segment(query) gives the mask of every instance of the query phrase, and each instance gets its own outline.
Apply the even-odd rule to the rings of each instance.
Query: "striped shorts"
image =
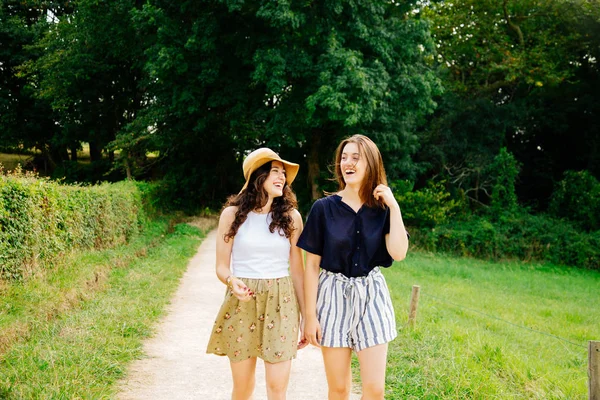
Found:
[[[327,347],[346,347],[358,351],[393,340],[397,335],[394,311],[389,292],[385,279],[378,266],[365,277],[347,277],[342,274],[321,270],[319,278],[317,301],[317,315],[322,331],[321,345]]]

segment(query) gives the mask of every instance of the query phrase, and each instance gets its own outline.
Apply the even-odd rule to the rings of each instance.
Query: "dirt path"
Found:
[[[144,344],[144,350],[146,357],[133,363],[130,367],[126,378],[120,382],[118,400],[181,400],[185,399],[220,400],[230,399],[231,377],[227,358],[206,354],[206,347],[215,317],[223,299],[224,287],[218,280],[214,272],[216,231],[212,231],[204,240],[197,253],[192,259],[168,310],[168,314],[160,323],[155,336]],[[298,357],[293,361],[288,396],[288,400],[325,400],[327,396],[327,389],[320,351],[312,345],[298,352]],[[267,399],[264,381],[264,366],[259,359],[254,400]],[[353,395],[350,399],[360,399],[359,395]]]

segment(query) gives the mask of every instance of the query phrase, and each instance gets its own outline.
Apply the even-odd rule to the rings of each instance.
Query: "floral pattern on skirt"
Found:
[[[291,276],[273,279],[258,279],[240,278],[254,294],[253,298],[247,302],[239,301],[228,288],[226,292],[224,301],[217,316],[208,345],[207,352],[223,356],[227,356],[234,362],[256,357],[260,358],[267,362],[274,363],[293,359],[296,355],[299,336],[299,309]]]

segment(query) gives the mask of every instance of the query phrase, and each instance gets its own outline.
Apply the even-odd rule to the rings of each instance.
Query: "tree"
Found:
[[[462,0],[432,3],[424,7],[424,14],[432,20],[432,29],[438,50],[437,61],[447,92],[439,99],[440,107],[425,129],[424,148],[417,158],[431,167],[428,175],[446,174],[476,199],[483,193],[480,183],[491,178],[480,174],[502,147],[507,147],[523,166],[517,192],[522,200],[543,208],[552,189],[553,183],[576,157],[583,154],[588,163],[592,163],[594,151],[576,152],[564,157],[565,146],[582,149],[586,143],[598,143],[596,131],[575,129],[587,111],[587,127],[592,128],[597,120],[589,111],[595,100],[585,93],[592,93],[585,87],[596,86],[597,69],[594,55],[597,51],[593,31],[598,29],[598,6],[593,2],[557,0],[546,1],[526,0],[481,1]],[[571,104],[582,97],[588,99],[586,106]]]
[[[283,135],[289,145],[300,144],[307,159],[311,199],[320,197],[324,181],[317,178],[332,159],[333,150],[342,137],[355,133],[363,133],[372,137],[382,150],[390,177],[415,176],[415,171],[411,159],[417,144],[415,129],[422,117],[436,108],[431,96],[440,92],[440,86],[427,62],[433,51],[428,24],[413,13],[414,2],[360,1],[353,2],[330,1],[321,3],[313,2],[306,4],[282,2],[276,5],[266,1],[255,14],[265,21],[269,39],[262,42],[254,57],[256,70],[252,78],[266,87],[265,97],[272,100],[267,127],[267,135],[277,137]]]
[[[51,139],[57,130],[55,123],[55,117],[48,103],[36,97],[37,88],[36,79],[27,77],[20,71],[23,65],[34,62],[40,57],[41,52],[32,47],[40,38],[48,28],[50,16],[69,14],[72,8],[68,5],[69,1],[26,1],[0,0],[0,146],[11,147],[37,148],[44,154],[46,160],[50,159],[49,155],[55,151],[51,143]]]
[[[89,142],[92,163],[102,160],[102,153],[127,123],[135,119],[137,113],[142,107],[142,90],[139,86],[143,61],[143,48],[134,29],[130,13],[142,2],[131,0],[105,1],[80,0],[70,17],[56,20],[37,47],[45,49],[43,55],[28,71],[40,77],[39,97],[49,102],[57,115],[60,131],[53,139],[53,143],[71,150],[71,159],[76,161],[76,152],[82,142]]]
[[[193,2],[171,2],[153,0],[139,14],[140,24],[154,43],[148,50],[148,86],[151,100],[145,112],[146,122],[135,129],[134,137],[148,137],[162,153],[177,154],[165,163],[169,174],[181,174],[175,181],[191,186],[197,199],[222,201],[222,195],[239,187],[238,169],[245,151],[265,145],[301,162],[306,156],[307,168],[301,168],[308,180],[309,197],[319,197],[324,184],[319,178],[333,154],[333,149],[341,137],[359,132],[372,136],[384,152],[391,176],[412,173],[410,157],[416,148],[415,126],[435,105],[431,98],[439,89],[438,82],[426,62],[432,51],[427,24],[412,14],[413,2],[359,1],[350,3],[339,1],[293,3],[264,1],[250,3],[241,1]],[[152,139],[148,136],[145,126],[155,126]]]

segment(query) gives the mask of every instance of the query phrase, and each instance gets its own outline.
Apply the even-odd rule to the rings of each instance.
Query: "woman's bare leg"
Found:
[[[335,348],[322,346],[321,348],[324,361],[326,374],[328,385],[328,400],[348,400],[350,394],[352,382],[351,371],[351,364],[352,350],[349,348]]]
[[[362,350],[357,353],[360,365],[360,370],[362,385],[363,400],[383,400],[385,393],[385,380],[388,344],[386,343]]]
[[[265,362],[265,371],[267,394],[268,400],[285,400],[291,369],[291,360],[287,361],[272,363]]]
[[[230,362],[233,380],[232,400],[252,400],[255,382],[256,357],[238,362]]]

